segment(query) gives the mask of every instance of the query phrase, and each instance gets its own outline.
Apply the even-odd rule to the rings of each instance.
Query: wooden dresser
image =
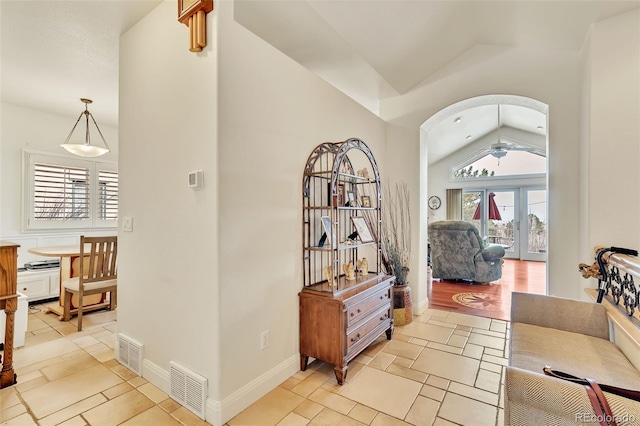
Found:
[[[394,277],[382,275],[360,280],[354,285],[339,293],[315,291],[310,288],[303,289],[299,294],[300,304],[300,342],[301,370],[306,370],[308,358],[312,357],[334,365],[334,370],[338,384],[342,385],[346,377],[349,362],[386,331],[387,339],[391,339],[393,328],[393,303],[392,282]]]
[[[0,388],[8,387],[16,383],[16,377],[13,366],[13,356],[15,317],[18,302],[17,285],[17,250],[20,245],[4,241],[0,241],[0,309],[4,310],[6,315],[4,349],[4,358],[2,361],[2,369],[0,372]]]

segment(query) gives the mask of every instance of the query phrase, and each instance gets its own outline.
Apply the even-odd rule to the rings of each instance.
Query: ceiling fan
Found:
[[[507,142],[503,142],[500,133],[501,126],[500,111],[500,105],[498,105],[498,142],[491,145],[487,150],[488,153],[498,159],[498,160],[507,155],[508,151],[522,151],[533,152],[534,148],[527,147],[523,147]]]
[[[505,156],[510,151],[520,151],[533,152],[535,148],[517,146],[517,145],[505,142],[498,142],[491,145],[487,150],[489,154],[499,159]]]

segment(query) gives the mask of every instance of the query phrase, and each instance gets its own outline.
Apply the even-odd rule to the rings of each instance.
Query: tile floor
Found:
[[[350,363],[347,378],[343,387],[336,384],[332,366],[319,362],[311,363],[306,371],[297,373],[228,422],[228,426],[295,425],[475,425],[503,425],[502,385],[508,350],[508,322],[446,311],[427,310],[411,323],[396,329],[392,341],[387,341],[384,335]],[[13,353],[19,384],[0,390],[0,425],[126,425],[130,426],[165,425],[208,425],[155,387],[119,364],[113,357],[116,328],[116,312],[97,312],[85,316],[83,332],[77,333],[74,323],[60,323],[55,315],[45,314],[43,304],[30,308],[26,345]]]

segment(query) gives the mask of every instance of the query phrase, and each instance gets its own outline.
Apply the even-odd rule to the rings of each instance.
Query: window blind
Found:
[[[118,172],[106,170],[99,170],[98,175],[99,191],[98,198],[99,218],[103,220],[114,220],[118,218]]]
[[[80,220],[89,218],[89,168],[84,168],[42,163],[36,163],[34,169],[34,220]]]

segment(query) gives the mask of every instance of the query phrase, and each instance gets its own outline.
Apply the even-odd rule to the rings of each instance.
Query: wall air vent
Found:
[[[142,344],[120,333],[118,335],[118,361],[125,366],[134,372],[139,376],[142,376],[143,348]]]
[[[170,397],[175,400],[200,417],[205,421],[207,388],[207,379],[188,369],[170,360]]]

